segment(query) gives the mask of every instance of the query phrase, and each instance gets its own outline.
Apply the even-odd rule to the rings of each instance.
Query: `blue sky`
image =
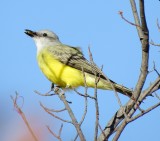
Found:
[[[36,60],[36,48],[33,41],[23,33],[26,28],[27,29],[35,30],[48,29],[53,30],[59,37],[62,42],[69,45],[81,47],[86,58],[88,58],[88,46],[90,45],[94,60],[98,66],[104,65],[104,73],[113,80],[130,88],[134,88],[140,71],[141,49],[139,39],[137,35],[136,28],[122,20],[118,14],[119,10],[123,11],[125,16],[128,20],[133,21],[133,18],[129,1],[117,1],[115,0],[107,2],[103,0],[96,1],[94,2],[90,0],[86,1],[85,0],[77,1],[72,0],[66,1],[58,0],[60,1],[50,0],[42,1],[34,0],[22,1],[18,0],[12,1],[6,1],[2,0],[0,6],[1,20],[0,24],[1,42],[1,51],[0,60],[1,64],[0,75],[1,80],[0,83],[0,114],[0,122],[2,125],[0,128],[3,132],[4,140],[7,140],[6,136],[9,132],[12,138],[18,131],[19,135],[20,126],[26,130],[25,125],[20,117],[13,108],[13,104],[10,98],[10,94],[14,96],[17,90],[24,100],[23,110],[28,118],[30,120],[34,119],[35,126],[41,126],[38,128],[43,128],[47,136],[45,140],[55,139],[45,130],[45,125],[48,125],[56,131],[60,126],[61,122],[47,115],[39,106],[39,100],[47,106],[51,108],[58,109],[64,107],[57,97],[40,97],[32,91],[37,90],[43,93],[48,91],[50,87],[50,83],[41,72],[38,67]],[[128,125],[127,127],[120,137],[120,141],[125,140],[155,140],[160,137],[159,133],[160,127],[159,118],[160,120],[159,107],[157,109],[138,120]],[[99,90],[100,116],[100,123],[103,128],[106,123],[116,111],[119,107],[113,92]],[[158,42],[160,38],[156,24],[156,20],[159,16],[160,2],[157,0],[145,2],[147,20],[151,39]],[[94,114],[94,105],[93,101],[89,100],[88,114],[83,126],[83,130],[87,140],[93,140]],[[83,112],[84,100],[73,92],[69,92],[67,95],[67,99],[73,102],[72,107],[79,120]],[[160,53],[160,48],[151,46],[150,53],[151,52],[149,69],[151,70],[153,66],[153,61],[155,61],[158,71],[160,67],[159,59]],[[63,139],[70,140],[75,136],[75,130],[71,125],[65,124],[62,134],[63,134]],[[158,100],[154,98],[148,98],[142,105],[143,109],[157,102]],[[156,78],[156,74],[152,73],[148,77],[145,86],[146,88]],[[125,96],[120,96],[123,105],[128,100]],[[67,113],[61,114],[59,115],[68,119]],[[90,89],[89,93],[92,94],[94,90]],[[78,89],[83,92],[83,88]],[[22,102],[20,99],[20,105]]]

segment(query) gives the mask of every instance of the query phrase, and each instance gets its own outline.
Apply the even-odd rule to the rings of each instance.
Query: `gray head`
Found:
[[[25,32],[27,35],[33,38],[37,47],[37,51],[39,52],[42,48],[50,46],[53,46],[61,43],[59,40],[58,36],[53,32],[48,30],[43,30],[37,31],[37,32],[26,29]]]

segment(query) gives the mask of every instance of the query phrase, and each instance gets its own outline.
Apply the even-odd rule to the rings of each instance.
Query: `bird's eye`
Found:
[[[43,33],[43,37],[46,37],[47,35],[47,33]]]

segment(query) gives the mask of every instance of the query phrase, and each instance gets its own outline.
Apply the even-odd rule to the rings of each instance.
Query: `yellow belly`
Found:
[[[80,86],[84,86],[85,85],[84,81],[86,78],[86,85],[89,87],[95,87],[95,76],[87,73],[85,73],[85,77],[84,79],[83,72],[79,70],[66,65],[62,63],[56,59],[54,58],[53,53],[52,55],[50,51],[49,53],[47,49],[43,49],[42,51],[38,53],[37,58],[39,66],[42,71],[47,78],[53,83],[63,88],[75,88]],[[97,88],[104,89],[112,89],[112,88],[109,82],[105,81],[107,80],[100,79],[100,80],[98,83]]]
[[[68,66],[60,62],[54,58],[51,54],[46,51],[48,50],[43,50],[43,51],[39,53],[37,57],[38,63],[40,68],[44,74],[50,81],[59,86],[64,87],[75,88],[79,86],[83,86],[84,84],[84,80],[82,72],[78,70]]]

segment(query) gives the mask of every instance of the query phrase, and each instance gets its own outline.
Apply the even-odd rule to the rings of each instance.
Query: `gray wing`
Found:
[[[56,59],[60,61],[62,63],[69,66],[79,70],[82,71],[83,68],[83,71],[93,75],[99,76],[104,79],[106,79],[102,74],[100,70],[95,64],[91,63],[86,59],[84,58],[83,54],[79,48],[69,46],[61,44],[62,45],[57,45],[53,47],[48,47],[48,49],[54,56],[55,57],[56,55]]]

